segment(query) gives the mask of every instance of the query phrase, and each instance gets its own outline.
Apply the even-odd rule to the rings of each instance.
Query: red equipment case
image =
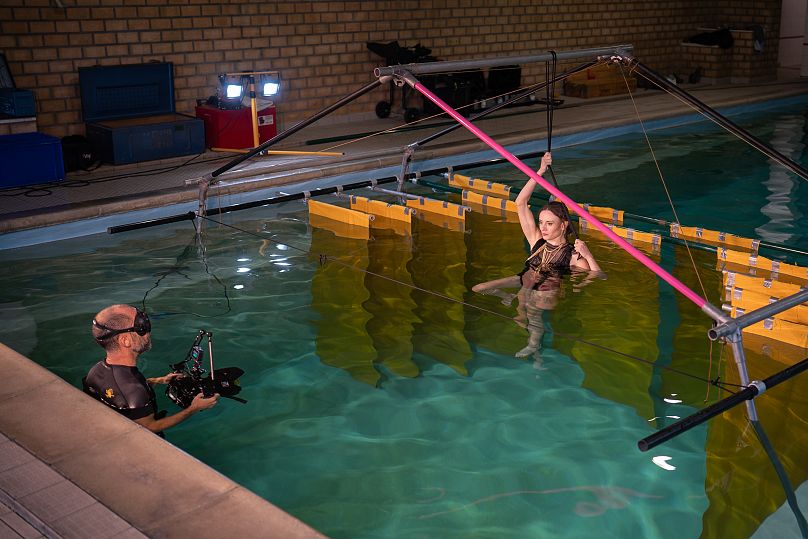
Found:
[[[208,148],[239,149],[253,148],[254,144],[252,128],[252,113],[249,107],[232,110],[221,109],[206,104],[196,106],[196,117],[204,121],[206,145]],[[263,143],[277,134],[276,119],[276,106],[270,106],[258,111],[259,143]]]

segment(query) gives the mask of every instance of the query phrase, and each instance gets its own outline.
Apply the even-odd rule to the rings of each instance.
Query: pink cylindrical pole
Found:
[[[418,81],[408,74],[403,77],[410,85],[439,107],[499,154],[564,203],[578,215],[604,234],[611,240],[638,260],[703,310],[708,302],[629,243],[615,233],[558,189],[544,179],[482,131],[467,120]]]

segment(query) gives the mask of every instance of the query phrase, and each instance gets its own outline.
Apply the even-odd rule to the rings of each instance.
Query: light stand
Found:
[[[261,144],[259,128],[259,117],[257,105],[258,96],[265,98],[274,97],[280,93],[281,85],[280,75],[278,71],[248,71],[244,72],[226,73],[219,75],[220,84],[224,95],[228,97],[228,88],[234,85],[232,81],[240,81],[242,89],[246,86],[249,93],[251,121],[252,147],[248,149],[218,148],[210,148],[214,151],[222,151],[236,153],[248,153]],[[319,152],[297,151],[263,150],[262,154],[291,155],[319,155],[342,156],[342,152]],[[241,101],[241,93],[237,98]]]

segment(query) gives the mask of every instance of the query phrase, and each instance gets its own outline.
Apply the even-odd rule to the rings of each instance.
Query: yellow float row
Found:
[[[808,268],[784,263],[746,252],[735,251],[720,247],[717,251],[717,257],[719,262],[724,262],[750,268],[761,269],[770,272],[770,279],[777,280],[780,275],[786,275],[802,282],[808,283]]]
[[[417,212],[411,208],[354,195],[349,198],[351,209],[373,215],[404,222],[411,223],[411,217]]]
[[[615,226],[616,225],[605,224],[609,229],[617,235],[633,244],[637,244],[650,246],[653,253],[658,253],[661,247],[662,237],[658,234],[639,231],[633,229]],[[592,227],[586,220],[579,220],[581,233],[585,233],[600,232]]]
[[[802,289],[800,285],[776,280],[783,275],[804,284],[808,283],[808,268],[779,262],[758,255],[760,240],[746,238],[723,232],[671,223],[670,228],[671,237],[688,240],[717,247],[718,264],[724,263],[723,268],[733,265],[770,271],[770,280],[724,270],[724,283],[729,303],[724,305],[733,317],[767,305],[772,302],[795,293]],[[745,333],[763,336],[808,349],[808,304],[798,306],[783,312],[774,317],[744,329]],[[614,226],[623,222],[624,212],[610,208],[583,204],[585,210],[606,224],[617,235],[634,243],[650,245],[655,253],[659,252],[661,241],[660,235]],[[487,191],[498,184],[477,179],[472,180],[462,176],[450,174],[450,185],[461,186],[465,189],[483,190]],[[580,227],[582,233],[590,231],[591,226],[581,218]],[[471,200],[465,190],[463,200]]]
[[[739,308],[745,311],[750,311],[761,308],[783,298],[758,290],[743,289],[737,286],[727,286],[725,289],[725,296],[724,300],[728,302],[730,306]],[[797,324],[802,324],[808,326],[808,304],[802,304],[777,314],[773,317]]]
[[[682,226],[677,223],[670,223],[670,233],[672,237],[695,241],[706,244],[716,246],[726,246],[733,247],[757,253],[760,244],[760,240],[745,238],[728,233],[695,227],[688,227]]]
[[[781,282],[724,270],[722,281],[726,292],[724,308],[729,311],[733,318],[794,294],[805,289],[797,284]],[[763,321],[743,329],[744,332],[767,337],[799,347],[808,348],[808,302],[791,308]]]
[[[310,222],[313,226],[329,229],[339,236],[356,239],[370,239],[370,227],[390,229],[401,235],[409,235],[412,217],[421,210],[425,220],[437,226],[455,231],[465,231],[465,213],[471,210],[466,206],[421,197],[407,201],[407,205],[403,206],[370,199],[352,194],[349,198],[350,209],[309,199],[307,200]]]
[[[499,197],[509,198],[510,190],[510,186],[502,184],[461,175],[454,173],[448,173],[448,185],[465,190],[469,190],[492,195]]]

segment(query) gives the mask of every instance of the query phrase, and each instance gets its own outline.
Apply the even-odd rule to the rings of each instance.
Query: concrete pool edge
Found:
[[[4,372],[5,384],[0,390],[0,432],[149,537],[169,537],[319,538],[323,535],[186,453],[89,397],[57,376],[20,354],[0,343],[0,372]]]

